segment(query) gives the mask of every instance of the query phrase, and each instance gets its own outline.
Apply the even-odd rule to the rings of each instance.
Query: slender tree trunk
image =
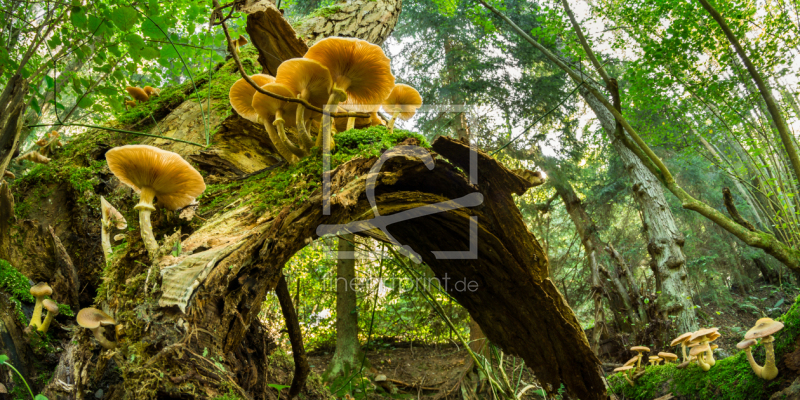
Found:
[[[582,87],[580,92],[601,123],[607,135],[613,139],[612,144],[622,160],[633,183],[634,196],[642,211],[643,223],[648,240],[647,250],[651,257],[650,266],[656,280],[656,290],[660,292],[656,301],[657,309],[675,323],[680,331],[685,332],[697,330],[697,324],[692,302],[688,299],[690,295],[685,264],[685,257],[682,251],[684,239],[678,229],[659,181],[644,165],[636,155],[619,140],[615,138],[616,123],[614,117],[595,97]]]
[[[359,368],[360,358],[360,344],[358,338],[358,318],[355,285],[355,259],[345,259],[341,258],[337,260],[336,296],[336,350],[325,374],[325,380],[332,381],[339,377],[352,374]],[[338,252],[351,252],[355,250],[354,242],[355,238],[353,234],[346,234],[341,236],[338,242]]]

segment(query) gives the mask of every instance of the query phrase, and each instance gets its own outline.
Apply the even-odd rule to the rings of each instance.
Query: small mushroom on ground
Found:
[[[5,170],[3,174],[3,177],[13,179],[17,178],[15,176],[11,171]]]
[[[757,344],[757,341],[754,339],[745,339],[737,344],[737,348],[744,350],[749,363],[752,369],[756,376],[761,377],[763,372],[763,367],[757,364],[752,355],[751,347]]]
[[[710,341],[715,340],[721,336],[718,332],[717,332],[719,328],[708,328],[704,329],[701,329],[693,333],[689,339],[689,343],[708,344]],[[710,367],[715,365],[715,360],[713,356],[713,353],[709,346],[704,356],[702,356],[704,362],[706,362]]]
[[[47,310],[46,316],[41,326],[39,326],[38,330],[46,333],[53,318],[59,314],[59,309],[57,303],[49,299],[47,299],[42,302],[43,307]]]
[[[47,164],[50,162],[50,158],[46,157],[37,151],[31,151],[27,153],[18,157],[17,160],[20,161],[25,160],[40,164]]]
[[[649,364],[652,365],[658,365],[658,364],[661,359],[660,357],[656,356],[650,356],[649,359]]]
[[[229,99],[234,111],[242,117],[250,121],[258,123],[258,114],[252,106],[253,98],[257,90],[245,80],[241,78],[232,85],[229,91]],[[270,75],[262,74],[250,75],[251,79],[260,87],[269,83],[273,83],[276,79]]]
[[[697,362],[700,366],[703,371],[708,371],[712,366],[708,363],[707,363],[703,356],[704,352],[710,351],[710,345],[706,342],[698,345],[694,346],[690,352],[690,356],[697,356]]]
[[[397,118],[404,120],[408,120],[414,116],[417,110],[422,104],[422,99],[417,90],[410,86],[403,84],[396,84],[389,96],[383,101],[383,109],[392,116],[387,126],[390,133],[392,132]]]
[[[127,111],[128,109],[128,107],[134,107],[136,106],[136,102],[133,100],[125,100],[124,105]]]
[[[41,137],[43,138],[38,139],[35,143],[37,146],[42,147],[46,146],[48,142],[46,137]]]
[[[145,102],[149,100],[149,96],[144,90],[144,89],[137,87],[132,87],[128,86],[130,87],[126,87],[126,91],[131,95],[131,97],[141,103],[141,102]]]
[[[631,386],[634,386],[634,382],[629,376],[629,374],[633,374],[631,370],[634,368],[632,365],[627,365],[625,366],[619,367],[613,370],[613,372],[622,372],[622,375]]]
[[[775,362],[774,347],[774,338],[772,335],[783,329],[784,324],[778,321],[775,321],[770,318],[762,318],[757,321],[755,326],[746,333],[745,339],[760,339],[766,350],[766,358],[765,363],[761,370],[761,374],[759,375],[762,379],[769,380],[775,379],[779,372]],[[750,364],[753,365],[754,361]]]
[[[99,343],[105,348],[110,350],[116,348],[116,342],[109,341],[104,335],[103,331],[105,326],[116,325],[116,321],[112,318],[102,311],[95,308],[85,308],[80,310],[76,318],[77,323],[82,327],[91,330]]]
[[[101,221],[101,243],[107,261],[112,252],[110,238],[110,230],[112,223],[115,224],[116,228],[121,230],[127,228],[127,223],[124,217],[109,203],[101,195],[101,212],[102,216]]]
[[[636,368],[639,369],[641,366],[641,359],[643,356],[643,352],[645,352],[649,353],[650,351],[651,350],[647,347],[641,346],[635,346],[630,349],[631,351],[635,351],[638,353],[637,356],[638,357],[637,364]]]
[[[658,355],[660,357],[664,360],[666,364],[674,362],[678,359],[678,356],[672,353],[664,352],[659,352]]]
[[[118,234],[114,236],[114,240],[116,241],[120,241],[124,239],[125,239],[126,235],[124,234]]]
[[[146,94],[150,97],[160,97],[160,89],[149,86],[145,86],[143,89]]]
[[[46,297],[53,293],[52,289],[46,282],[41,282],[30,288],[30,294],[35,297],[36,300],[34,309],[29,326],[33,326],[38,327],[42,325],[42,321],[41,317],[43,304],[42,304]]]
[[[683,360],[685,363],[688,359],[686,352],[686,347],[687,343],[693,332],[688,332],[681,335],[672,341],[670,344],[671,348],[680,344],[682,349]]]
[[[127,145],[111,149],[105,154],[109,168],[120,181],[133,189],[140,194],[140,201],[134,208],[139,211],[140,229],[145,246],[151,258],[156,256],[158,248],[157,242],[153,234],[150,219],[151,212],[156,210],[153,204],[155,198],[167,209],[173,211],[191,204],[205,189],[205,184],[202,176],[187,162],[178,154],[147,145]]]

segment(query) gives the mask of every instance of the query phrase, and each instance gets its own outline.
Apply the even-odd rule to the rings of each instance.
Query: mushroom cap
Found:
[[[624,364],[625,366],[634,364],[635,363],[636,363],[639,358],[637,357],[639,356],[634,356]]]
[[[664,352],[660,352],[659,351],[658,356],[664,359],[672,361],[677,360],[678,356],[672,353]]]
[[[417,90],[410,86],[403,84],[396,84],[388,97],[384,100],[383,105],[384,110],[391,114],[397,111],[400,111],[399,118],[406,120],[410,119],[415,115],[416,111],[422,104],[422,99]]]
[[[712,333],[715,333],[720,328],[708,328],[704,329],[701,329],[697,331],[692,334],[689,340],[690,342],[699,341],[700,341],[705,337]]]
[[[127,223],[125,219],[120,212],[113,207],[109,202],[108,203],[102,195],[101,198],[101,205],[102,219],[109,223],[113,220],[118,230],[124,229],[127,227]]]
[[[698,342],[694,342],[690,343],[687,344],[687,347],[692,348],[693,348],[700,345],[700,344],[699,340]]]
[[[670,343],[670,346],[675,346],[688,341],[688,339],[692,336],[693,332],[688,332],[681,335],[675,339]]]
[[[285,86],[315,106],[322,107],[327,103],[332,87],[332,80],[330,70],[318,62],[307,58],[296,58],[285,61],[278,67],[275,82]]]
[[[285,122],[285,126],[295,126],[295,114],[298,103],[287,102],[258,92],[253,96],[252,103],[252,107],[264,121],[275,115],[278,110],[283,110],[283,118]],[[286,97],[294,98],[297,95],[291,89],[284,85],[279,83],[270,83],[260,87],[266,91]]]
[[[257,123],[258,115],[252,106],[253,96],[257,93],[255,88],[242,78],[232,85],[229,92],[229,98],[232,106],[237,113],[244,118]],[[260,87],[269,83],[273,83],[276,79],[270,75],[262,74],[250,75],[250,78]]]
[[[763,338],[771,335],[781,330],[784,326],[784,324],[778,321],[775,321],[770,318],[760,318],[756,323],[756,325],[747,332],[744,338],[747,339],[754,339]]]
[[[710,348],[712,351],[717,349],[718,347],[719,349],[719,346],[715,344],[710,344]]]
[[[143,88],[144,92],[149,96],[147,97],[153,97],[154,95],[157,97],[158,97],[160,93],[160,89],[151,87],[152,86],[146,86]]]
[[[45,282],[40,282],[30,288],[30,294],[35,297],[39,297],[48,296],[53,293],[52,288]]]
[[[126,87],[126,91],[130,94],[133,99],[140,101],[147,101],[149,100],[149,96],[145,91],[144,89],[137,87],[132,87],[128,86],[130,87]]]
[[[42,147],[46,146],[48,142],[46,137],[41,137],[43,138],[38,139],[35,143],[37,146]]]
[[[58,315],[59,311],[59,309],[57,303],[49,299],[47,299],[42,302],[43,307],[50,313],[54,315]]]
[[[89,307],[80,310],[76,318],[77,323],[84,328],[91,329],[95,329],[101,326],[112,325],[116,324],[115,320],[99,309]]]
[[[248,40],[243,36],[241,34],[237,40],[237,42],[238,46],[242,46],[248,43]]]
[[[710,342],[714,341],[722,336],[719,332],[714,332],[707,335],[706,334],[706,339]]]
[[[708,343],[704,343],[693,347],[689,354],[692,356],[696,356],[701,353],[708,351],[710,347]]]
[[[13,172],[6,170],[3,173],[3,177],[14,179],[15,179],[15,175]]]
[[[745,349],[756,344],[757,343],[755,339],[745,339],[737,344],[736,347],[739,349]]]
[[[613,370],[613,372],[620,372],[629,370],[633,368],[634,367],[630,365],[626,365],[626,366],[619,367]]]
[[[304,57],[318,62],[329,69],[335,87],[345,91],[351,103],[372,106],[380,104],[390,93],[394,85],[394,77],[391,72],[390,61],[379,46],[360,39],[335,37],[328,37],[311,46]]]
[[[50,138],[56,138],[60,136],[60,134],[55,129],[48,134]]]
[[[660,357],[656,356],[650,356],[648,357],[650,361],[654,361],[660,359]]]
[[[121,182],[129,186],[139,193],[143,187],[148,187],[153,189],[160,203],[169,210],[176,210],[192,203],[205,189],[205,184],[202,176],[187,162],[178,154],[147,145],[127,145],[111,149],[105,154],[109,168]]]
[[[650,352],[650,350],[648,347],[642,346],[635,346],[630,349],[631,351],[642,352]]]

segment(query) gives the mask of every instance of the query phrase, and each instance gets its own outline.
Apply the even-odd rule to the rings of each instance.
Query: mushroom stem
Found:
[[[296,112],[296,122],[297,128],[301,142],[302,147],[306,150],[310,150],[313,145],[313,141],[306,127],[305,122],[304,114],[305,108],[303,105],[298,105]]]
[[[97,341],[106,349],[111,350],[117,347],[116,342],[109,341],[104,335],[102,331],[104,328],[102,325],[92,330]]]
[[[33,313],[30,322],[29,326],[33,326],[37,328],[42,325],[41,315],[43,306],[42,303],[44,299],[44,296],[38,297],[37,295]]]
[[[295,156],[281,139],[274,126],[268,121],[264,121],[264,126],[267,132],[270,139],[275,147],[276,150],[279,154],[282,157],[290,164],[295,164],[298,160],[297,156]]]
[[[715,361],[713,353],[713,351],[709,345],[709,349],[705,352],[704,360],[712,367],[715,365]],[[709,343],[707,342],[702,342],[705,343]]]
[[[150,219],[151,211],[149,210],[143,209],[139,211],[139,219],[141,235],[145,246],[151,259],[155,257],[158,249],[158,244],[154,236],[152,231],[151,218]]]
[[[703,371],[709,371],[711,367],[712,366],[708,363],[707,363],[703,356],[703,353],[701,353],[697,355],[697,362],[700,366]]]
[[[748,347],[743,350],[745,350],[748,361],[753,371],[758,377],[762,377],[763,371],[763,367],[757,364],[757,363],[754,359],[751,351],[751,347]]]
[[[774,347],[773,343],[774,339],[772,335],[762,338],[762,344],[764,344],[766,353],[766,358],[764,368],[763,366],[761,377],[766,380],[773,380],[778,374],[778,369],[775,364]]]
[[[287,149],[292,153],[298,157],[302,158],[308,155],[304,150],[296,146],[293,142],[289,140],[285,133],[284,126],[285,122],[282,116],[283,112],[282,110],[278,110],[275,117],[275,121],[273,123],[277,128],[278,134],[280,139],[284,144]]]
[[[633,380],[628,376],[634,374],[631,372],[628,374],[623,373],[623,375],[626,380],[632,387],[636,385],[635,384]],[[633,369],[632,369],[628,371],[633,371]]]
[[[345,131],[349,130],[354,129],[355,125],[355,117],[348,117],[348,121],[346,126],[346,130]]]
[[[49,326],[55,314],[48,311],[44,320],[44,321],[38,329],[38,331],[45,332],[49,329]]]
[[[681,343],[683,360],[685,362],[689,361],[686,352],[686,343],[685,341]]]
[[[345,100],[347,96],[344,91],[336,87],[334,87],[329,97],[327,109],[334,111],[337,109],[339,103]],[[330,116],[328,118],[330,122],[328,125],[324,124],[325,119],[323,114],[323,135],[330,140],[332,137],[331,131],[332,131],[333,122]],[[321,134],[317,141],[317,146],[322,146],[323,139]],[[334,148],[333,143],[331,140],[331,150]]]
[[[399,114],[400,114],[400,110],[397,110],[392,113],[392,116],[390,120],[387,125],[387,126],[389,133],[393,132],[394,125]]]
[[[637,365],[636,370],[640,370],[639,369],[641,366],[641,361],[643,354],[640,352],[638,352],[637,359]]]

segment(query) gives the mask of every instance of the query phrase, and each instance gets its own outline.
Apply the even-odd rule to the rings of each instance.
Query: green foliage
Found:
[[[28,278],[15,269],[10,263],[5,260],[0,259],[0,287],[10,295],[10,299],[14,305],[16,315],[22,326],[26,326],[29,322],[22,311],[22,306],[21,302],[34,303],[35,299],[30,293],[30,286]]]

